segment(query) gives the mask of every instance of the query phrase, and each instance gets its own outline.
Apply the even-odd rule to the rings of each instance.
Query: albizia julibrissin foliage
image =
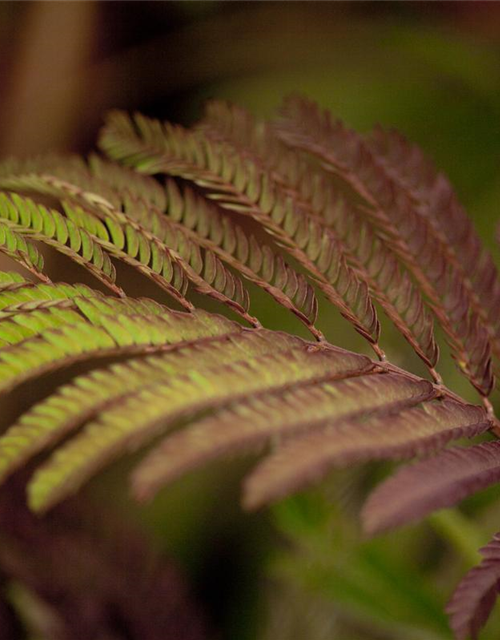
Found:
[[[248,509],[262,506],[322,479],[333,467],[374,459],[424,458],[376,488],[364,511],[365,527],[373,532],[399,525],[453,503],[500,478],[500,449],[494,441],[468,448],[444,449],[449,442],[497,429],[489,397],[495,386],[494,372],[500,364],[500,278],[449,183],[416,148],[395,132],[378,129],[362,137],[304,98],[290,97],[274,121],[259,122],[242,109],[220,102],[209,103],[203,120],[190,129],[138,115],[110,113],[99,140],[101,152],[88,158],[53,156],[4,163],[0,169],[0,251],[25,269],[0,273],[0,392],[5,394],[48,373],[83,361],[85,370],[23,413],[0,437],[0,476],[3,480],[36,456],[42,460],[27,487],[30,508],[42,513],[71,494],[109,462],[136,449],[150,448],[131,475],[132,494],[142,500],[151,498],[166,483],[217,458],[247,451],[264,451],[264,457],[245,480],[243,502]],[[498,562],[489,558],[466,578],[450,605],[453,626],[459,639],[475,633],[496,592]],[[374,349],[374,360],[328,343],[316,325],[318,295],[327,300]],[[264,328],[251,312],[248,282],[296,316],[311,333],[312,341]],[[380,308],[429,369],[425,380],[386,361],[376,308]],[[438,326],[459,369],[477,390],[481,402],[473,406],[451,392],[440,379],[434,326]],[[100,282],[100,289],[50,280],[39,248],[44,244],[72,259]],[[158,285],[161,303],[127,296],[127,285],[115,270],[121,262]],[[194,309],[192,292],[211,299],[234,318]],[[466,598],[476,587],[485,597]]]

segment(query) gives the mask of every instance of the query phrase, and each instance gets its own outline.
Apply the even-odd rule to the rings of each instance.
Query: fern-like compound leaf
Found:
[[[432,385],[424,381],[410,381],[396,375],[365,375],[335,382],[333,372],[327,381],[310,383],[297,389],[266,393],[237,404],[226,411],[204,419],[189,428],[169,437],[144,460],[133,476],[135,491],[140,498],[150,497],[158,488],[182,474],[213,459],[240,451],[258,449],[267,442],[277,442],[304,431],[311,432],[319,428],[358,416],[387,411],[396,406],[400,409],[430,399],[434,393]]]
[[[20,235],[25,234],[50,246],[69,257],[87,269],[113,291],[122,295],[122,290],[115,285],[115,270],[109,258],[87,232],[66,218],[58,211],[36,204],[33,200],[14,194],[0,193],[0,218],[12,227]]]
[[[472,306],[487,325],[496,361],[500,358],[500,343],[498,336],[500,325],[500,278],[492,257],[482,244],[472,222],[461,204],[449,180],[435,169],[434,165],[417,145],[412,144],[399,133],[393,130],[387,131],[377,126],[368,140],[370,148],[385,164],[391,176],[406,188],[421,208],[424,214],[445,238],[450,249],[461,266],[466,278],[466,284],[470,281],[471,285],[469,289]]]
[[[180,419],[210,410],[243,397],[280,389],[300,387],[305,384],[316,384],[333,376],[335,369],[344,376],[357,373],[359,369],[352,370],[352,358],[320,349],[312,350],[303,342],[297,348],[284,351],[275,350],[270,354],[222,365],[213,366],[204,371],[202,367],[174,377],[170,374],[158,376],[154,383],[139,389],[108,409],[103,410],[98,419],[87,424],[83,431],[67,444],[59,448],[51,459],[35,475],[29,489],[31,506],[38,511],[44,509],[74,490],[100,467],[119,453],[142,445]],[[369,362],[362,358],[357,363],[366,366]]]
[[[110,156],[147,173],[163,172],[190,180],[201,187],[225,209],[252,216],[274,237],[285,250],[303,266],[326,296],[368,341],[376,345],[379,332],[379,323],[365,283],[359,280],[344,258],[340,247],[334,236],[303,211],[284,193],[255,162],[228,146],[215,143],[203,135],[139,116],[132,120],[122,113],[116,113],[110,117],[101,137],[101,146]]]
[[[450,617],[450,624],[457,640],[478,640],[480,630],[488,618],[495,603],[500,587],[500,534],[496,534],[491,542],[479,551],[483,556],[482,562],[468,572],[459,584],[447,606],[447,612]]]
[[[341,245],[347,261],[354,266],[358,275],[368,286],[371,293],[397,328],[431,370],[436,365],[439,352],[434,336],[433,323],[418,290],[413,285],[407,271],[402,269],[390,247],[378,238],[359,212],[342,197],[327,172],[314,169],[299,155],[287,149],[280,141],[270,124],[257,122],[249,113],[242,108],[219,101],[210,101],[202,124],[203,130],[219,139],[231,141],[246,153],[252,152],[272,174],[274,179],[307,209],[309,213],[317,217],[333,230]]]
[[[251,509],[302,489],[324,477],[332,467],[376,459],[434,455],[402,470],[376,490],[365,507],[365,522],[371,531],[387,529],[452,503],[500,478],[497,442],[436,453],[449,442],[499,428],[487,396],[493,385],[491,354],[499,361],[500,278],[447,180],[435,172],[421,152],[396,134],[379,131],[366,139],[321,113],[313,103],[296,97],[287,101],[278,122],[257,122],[243,109],[212,102],[203,121],[190,130],[137,115],[111,114],[100,141],[110,159],[55,155],[0,164],[0,252],[31,273],[25,276],[0,271],[0,393],[5,394],[24,383],[84,360],[85,370],[26,411],[0,436],[0,482],[40,453],[48,455],[29,483],[29,502],[34,510],[45,511],[70,494],[108,463],[129,451],[151,446],[131,476],[132,492],[139,499],[151,498],[163,485],[215,459],[257,449],[265,455],[245,481],[244,504]],[[476,633],[492,605],[499,582],[496,538],[481,565],[468,576],[449,605],[458,639]],[[380,361],[331,346],[315,325],[318,308],[314,289],[319,289],[372,345]],[[317,342],[263,329],[249,311],[250,295],[245,280],[264,290],[308,327]],[[378,343],[379,327],[375,301],[428,367],[432,383],[390,364]],[[37,246],[44,243],[88,269],[118,297],[105,295],[85,286],[50,282]],[[445,387],[435,368],[438,358],[434,319],[444,332],[458,365],[482,396],[483,408],[472,406]],[[179,313],[150,300],[129,298],[116,280],[114,262],[125,263],[157,284],[188,312]],[[194,308],[189,295],[199,292],[227,306],[250,324],[251,328]]]
[[[478,407],[466,405],[449,400],[438,400],[386,417],[375,417],[360,421],[341,421],[333,426],[326,424],[324,429],[293,439],[261,463],[246,480],[244,501],[247,507],[253,508],[293,493],[322,478],[332,467],[372,459],[395,459],[431,453],[450,441],[464,436],[471,437],[487,430],[490,425],[485,412]]]
[[[280,135],[284,141],[317,157],[328,167],[339,173],[368,204],[366,211],[384,233],[404,247],[400,256],[407,264],[425,293],[431,299],[436,316],[447,335],[458,365],[474,386],[484,395],[489,395],[494,385],[491,361],[491,345],[488,333],[479,315],[475,312],[471,291],[462,268],[443,237],[415,205],[408,193],[388,172],[384,163],[378,160],[361,136],[337,122],[332,122],[330,114],[321,112],[315,103],[301,98],[293,97],[285,102],[282,121],[279,126]]]
[[[118,364],[80,376],[28,411],[0,437],[0,479],[3,479],[34,454],[58,441],[70,431],[89,420],[105,408],[142,389],[158,382],[199,371],[206,372],[217,362],[220,366],[228,366],[246,360],[284,351],[298,345],[292,338],[259,333],[255,335],[245,332],[236,325],[228,325],[223,332],[206,335],[201,325],[198,340],[181,340],[176,346],[171,339],[170,351]],[[353,371],[357,371],[363,363],[366,368],[373,366],[356,355],[352,360]]]
[[[500,479],[500,442],[490,442],[467,448],[452,448],[420,462],[404,467],[374,490],[363,509],[364,528],[370,533],[375,533],[420,519],[432,511],[453,505],[471,494],[492,484]]]

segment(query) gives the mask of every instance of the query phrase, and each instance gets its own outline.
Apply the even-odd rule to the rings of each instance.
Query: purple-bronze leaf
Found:
[[[442,452],[431,458],[418,462],[411,466],[405,466],[378,487],[368,499],[363,510],[364,527],[368,533],[377,533],[421,518],[434,510],[451,506],[473,493],[486,487],[500,479],[500,441],[494,441],[467,448],[453,448]]]
[[[132,479],[136,495],[141,498],[149,498],[162,486],[185,473],[214,459],[250,449],[259,448],[267,442],[287,438],[298,433],[311,432],[357,416],[377,413],[385,415],[430,399],[435,395],[435,390],[429,382],[422,380],[415,381],[396,374],[372,374],[336,381],[332,378],[326,382],[309,384],[300,388],[277,393],[269,392],[240,403],[199,421],[192,426],[166,438],[139,466]]]
[[[480,550],[484,558],[480,564],[470,570],[460,582],[447,606],[446,610],[450,617],[450,624],[457,640],[465,640],[469,638],[477,640],[479,631],[488,619],[496,599],[500,584],[500,536],[498,532],[489,544]]]
[[[432,301],[434,312],[446,335],[458,367],[482,395],[488,396],[495,385],[491,362],[491,342],[489,333],[475,306],[474,297],[466,272],[453,252],[447,239],[421,210],[405,187],[393,177],[386,164],[370,147],[361,135],[345,126],[342,122],[333,120],[330,113],[322,111],[316,103],[298,96],[292,96],[285,101],[280,122],[276,125],[281,139],[292,148],[303,151],[320,161],[326,169],[340,176],[367,203],[363,210],[374,225],[380,237],[399,247],[398,257],[408,268],[426,296]]]
[[[244,505],[252,509],[294,493],[323,478],[332,467],[374,459],[395,459],[428,454],[444,446],[449,441],[465,436],[474,436],[488,429],[490,423],[484,410],[476,406],[462,404],[451,400],[428,402],[420,407],[409,409],[398,414],[385,417],[377,417],[363,421],[347,421],[327,426],[322,430],[291,440],[275,453],[264,460],[247,478],[244,489]]]

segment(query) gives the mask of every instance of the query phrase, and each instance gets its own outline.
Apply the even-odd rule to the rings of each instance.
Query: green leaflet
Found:
[[[98,357],[123,352],[140,352],[149,346],[160,350],[171,344],[201,337],[210,337],[231,329],[233,324],[217,316],[212,318],[202,312],[185,316],[170,311],[152,301],[125,299],[74,298],[77,310],[49,309],[28,313],[32,320],[27,323],[16,323],[16,315],[12,321],[0,321],[0,335],[9,346],[0,349],[0,392],[4,392],[29,379],[79,360]]]
[[[235,325],[208,340],[191,343],[181,342],[179,349],[95,371],[77,378],[71,383],[60,388],[57,393],[36,405],[26,413],[0,437],[0,478],[4,478],[32,455],[63,437],[66,433],[92,417],[103,409],[141,389],[176,375],[181,376],[190,372],[210,369],[216,361],[221,367],[274,352],[296,348],[300,342],[290,337],[272,335],[265,333],[251,334],[244,332]]]
[[[43,257],[35,246],[30,240],[25,238],[7,223],[0,220],[0,252],[11,258],[42,279],[47,279],[43,274],[44,262]]]
[[[139,497],[149,497],[162,486],[189,470],[201,466],[212,459],[257,446],[270,441],[275,443],[305,429],[309,432],[317,426],[332,425],[341,420],[372,412],[394,410],[394,405],[400,408],[430,399],[434,393],[432,385],[423,381],[405,380],[396,375],[377,375],[371,374],[335,382],[329,381],[306,386],[279,394],[267,393],[240,403],[226,411],[200,421],[189,428],[175,434],[156,447],[153,451],[140,465],[133,476],[134,490]]]
[[[30,503],[35,510],[43,510],[74,490],[100,467],[121,452],[138,447],[180,419],[251,394],[316,382],[323,379],[356,375],[372,366],[368,359],[355,358],[324,349],[312,349],[300,342],[297,348],[280,353],[274,349],[272,353],[227,364],[209,367],[205,372],[197,368],[182,375],[169,375],[123,399],[86,426],[83,431],[67,444],[57,450],[52,459],[37,472],[29,489]]]
[[[22,275],[15,272],[0,271],[0,291],[8,290],[12,289],[16,289],[20,284],[29,283]]]
[[[207,195],[227,210],[245,214],[254,218],[305,269],[324,294],[374,347],[379,352],[377,344],[380,327],[366,284],[358,279],[356,274],[347,263],[334,236],[308,215],[257,162],[228,145],[213,141],[197,132],[189,131],[140,116],[130,119],[123,113],[115,112],[110,116],[101,136],[100,145],[109,156],[146,173],[162,172],[190,180],[207,191]]]
[[[77,227],[73,221],[67,219],[59,212],[37,204],[33,201],[15,194],[8,195],[0,192],[0,218],[10,223],[18,234],[26,234],[51,246],[83,266],[115,292],[121,294],[121,289],[114,284],[115,276],[115,270],[110,260],[84,229]]]

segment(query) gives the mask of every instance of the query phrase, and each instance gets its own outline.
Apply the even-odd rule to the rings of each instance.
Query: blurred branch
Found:
[[[10,89],[4,97],[0,151],[4,155],[15,154],[19,156],[56,148],[67,148],[71,146],[74,129],[79,121],[80,105],[86,93],[85,78],[82,71],[94,46],[93,33],[97,2],[33,2],[21,17],[21,25],[14,24],[20,36],[14,46],[18,49],[13,57],[15,62],[10,70]]]

